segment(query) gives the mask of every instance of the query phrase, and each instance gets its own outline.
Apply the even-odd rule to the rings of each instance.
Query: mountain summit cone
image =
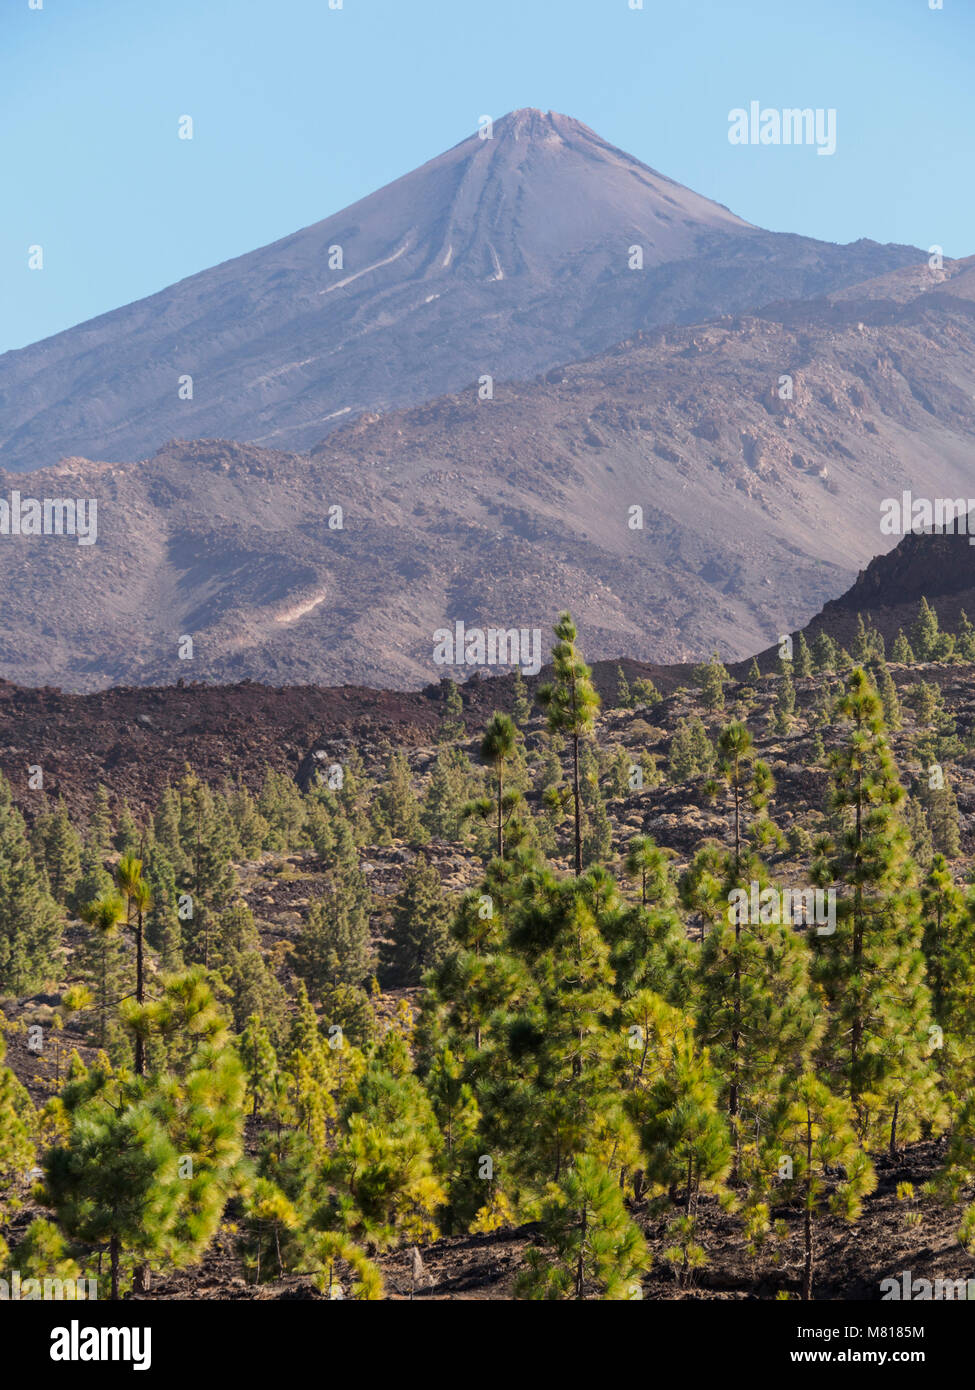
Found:
[[[65,455],[121,460],[147,456],[171,438],[224,437],[290,450],[311,446],[351,415],[415,404],[491,376],[495,381],[522,378],[600,351],[647,328],[670,322],[686,323],[775,301],[824,294],[923,259],[915,249],[861,242],[845,247],[762,230],[650,168],[568,116],[525,108],[509,114],[403,177],[321,222],[36,344],[0,356],[0,467],[15,471],[49,466]]]

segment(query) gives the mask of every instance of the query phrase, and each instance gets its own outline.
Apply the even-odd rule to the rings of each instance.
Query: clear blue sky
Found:
[[[3,0],[0,27],[0,351],[34,341],[326,217],[467,136],[481,117],[528,105],[568,113],[661,171],[765,227],[840,241],[868,238],[944,247],[948,256],[975,254],[975,0],[946,0],[940,12],[922,0],[648,0],[633,12],[627,0],[345,0],[342,10],[329,10],[328,0],[43,0],[43,10],[29,10],[28,0]],[[766,106],[836,107],[839,149],[831,159],[806,148],[738,148],[727,143],[728,111],[756,99]],[[44,271],[27,270],[27,247],[44,246]],[[187,113],[195,120],[194,140],[177,139],[177,121]]]

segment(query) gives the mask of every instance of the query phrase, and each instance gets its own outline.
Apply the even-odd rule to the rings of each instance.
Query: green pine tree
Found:
[[[704,708],[713,713],[724,708],[724,685],[729,678],[728,673],[719,658],[717,652],[714,652],[709,662],[696,667],[693,674],[694,678],[700,689]]]
[[[912,665],[916,662],[915,654],[909,642],[902,629],[899,629],[891,651],[891,660],[897,664]]]
[[[831,1095],[826,1086],[813,1075],[805,1074],[794,1081],[773,1128],[774,1137],[767,1150],[770,1164],[781,1174],[783,1157],[787,1162],[783,1184],[784,1197],[798,1201],[803,1212],[804,1263],[801,1295],[806,1302],[812,1299],[816,1264],[815,1228],[828,1202],[831,1211],[849,1223],[858,1220],[862,1207],[862,1199],[876,1189],[877,1179],[869,1159],[858,1143],[851,1103]],[[837,1182],[837,1171],[843,1174]]]
[[[650,1263],[650,1255],[642,1235],[627,1212],[619,1186],[602,1162],[590,1155],[580,1155],[542,1206],[542,1235],[548,1250],[533,1246],[528,1249],[527,1268],[516,1284],[518,1296],[535,1300],[583,1299],[592,1291],[605,1300],[629,1300],[641,1297],[640,1279]]]
[[[814,640],[812,648],[812,657],[814,670],[819,673],[835,672],[839,670],[840,660],[839,649],[836,642],[825,630],[821,630]]]
[[[580,768],[580,742],[593,728],[599,705],[599,698],[591,682],[591,672],[575,646],[577,631],[570,614],[566,612],[561,614],[554,628],[557,642],[551,651],[556,680],[541,687],[537,696],[539,704],[546,713],[550,732],[567,735],[571,743],[573,759],[573,794],[575,829],[575,873],[581,875],[583,867],[582,842]]]
[[[857,668],[850,677],[835,710],[845,737],[831,757],[833,784],[832,805],[842,830],[834,851],[821,855],[813,869],[819,886],[838,885],[836,932],[814,938],[818,949],[817,976],[824,989],[828,1006],[824,1067],[853,1105],[859,1133],[867,1137],[887,1125],[893,1149],[899,1122],[910,1134],[932,1107],[932,1067],[929,1058],[930,1001],[925,984],[914,867],[909,854],[908,833],[900,812],[905,796],[887,743],[880,697],[865,671]],[[913,1098],[907,1114],[899,1097],[905,1079],[911,1082]]]
[[[59,904],[67,905],[71,900],[81,874],[81,840],[71,823],[66,806],[60,802],[55,810],[41,815],[35,820],[31,835],[31,842],[38,868],[46,873],[51,895]]]
[[[405,757],[401,753],[392,752],[388,758],[384,780],[379,789],[373,818],[378,832],[406,842],[411,845],[421,845],[427,842],[428,836],[423,824],[420,804],[414,792],[409,765]]]
[[[426,971],[440,964],[449,949],[451,909],[443,890],[439,873],[422,855],[406,872],[402,886],[394,901],[390,934],[390,943],[386,956],[387,964],[404,983],[417,984]]]
[[[24,820],[14,803],[11,789],[6,779],[0,776],[0,995],[26,995],[37,989],[55,971],[61,934],[61,924],[57,908],[48,891],[45,878],[38,870],[30,847]]]
[[[795,649],[794,668],[794,673],[797,678],[808,677],[812,671],[812,656],[804,633],[800,632],[798,635]]]

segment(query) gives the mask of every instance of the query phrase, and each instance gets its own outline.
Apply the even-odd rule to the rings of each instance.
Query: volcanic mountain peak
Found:
[[[553,157],[560,153],[603,165],[605,169],[636,177],[642,186],[655,194],[665,206],[659,212],[668,212],[678,205],[686,215],[685,221],[741,232],[752,229],[752,225],[723,206],[694,192],[606,140],[581,121],[561,113],[530,108],[522,108],[509,113],[493,124],[493,143],[499,150],[516,143],[526,143],[542,153]],[[479,134],[473,138],[488,144]],[[467,139],[458,149],[471,144]],[[566,167],[565,174],[575,172]]]
[[[0,358],[0,468],[33,470],[72,454],[111,460],[147,456],[169,438],[221,437],[295,450],[310,447],[350,415],[414,404],[466,386],[483,375],[510,381],[590,356],[646,328],[741,312],[775,301],[817,296],[924,259],[920,251],[861,242],[846,247],[763,231],[629,156],[569,116],[527,109],[513,112],[343,211],[267,246],[190,277],[152,296]]]

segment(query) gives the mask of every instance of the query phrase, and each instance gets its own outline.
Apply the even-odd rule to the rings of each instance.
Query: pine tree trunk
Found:
[[[811,1204],[812,1166],[812,1124],[811,1115],[807,1107],[807,1147],[806,1194],[804,1228],[805,1260],[803,1284],[803,1300],[812,1301],[813,1275],[813,1233]]]
[[[201,827],[199,801],[197,801],[195,864],[195,895],[193,903],[193,911],[197,912],[200,899],[200,866],[201,844]],[[204,917],[204,968],[209,970],[209,927],[208,918]]]
[[[141,1006],[144,1002],[144,945],[143,914],[140,907],[137,918],[137,970],[136,993],[137,1003]],[[145,1072],[144,1040],[140,1032],[135,1037],[135,1074],[140,1077],[144,1076]]]
[[[736,758],[734,794],[735,798],[735,862],[736,876],[740,873],[740,775]]]
[[[119,1295],[119,1240],[117,1235],[112,1235],[110,1242],[111,1278],[111,1301],[118,1301]]]
[[[896,1143],[897,1127],[899,1115],[899,1101],[895,1101],[891,1124],[889,1150],[892,1157],[896,1152]]]
[[[741,1038],[741,967],[738,953],[741,931],[740,912],[736,912],[735,919],[736,960],[734,975],[734,1017],[732,1034],[733,1072],[729,1095],[729,1113],[735,1146],[731,1181],[737,1181],[740,1163],[740,1136],[738,1123],[740,1083],[739,1051]],[[740,881],[740,772],[737,757],[734,776],[735,824],[735,879]]]
[[[573,767],[574,789],[575,839],[575,874],[578,878],[582,872],[581,831],[579,756],[579,733],[573,733]]]
[[[863,950],[862,889],[859,879],[859,869],[861,861],[862,831],[862,772],[858,770],[857,779],[856,823],[856,845],[855,860],[857,880],[854,897],[854,927],[852,947],[852,975],[859,980]],[[851,1031],[851,1076],[850,1081],[851,1099],[856,1108],[859,1097],[859,1086],[858,1069],[863,1028],[862,1005],[859,1000],[856,1005]]]
[[[740,1105],[740,1064],[739,1057],[741,1037],[741,970],[738,943],[740,939],[740,924],[736,918],[735,930],[736,942],[736,962],[734,974],[734,1011],[732,1035],[731,1039],[733,1056],[732,1077],[729,1094],[729,1117],[733,1133],[734,1147],[733,1170],[731,1176],[732,1181],[737,1181],[740,1162],[740,1131],[738,1121]]]
[[[584,1297],[584,1262],[585,1244],[587,1233],[587,1221],[588,1209],[584,1205],[582,1215],[582,1227],[576,1275],[576,1298],[580,1300]]]

